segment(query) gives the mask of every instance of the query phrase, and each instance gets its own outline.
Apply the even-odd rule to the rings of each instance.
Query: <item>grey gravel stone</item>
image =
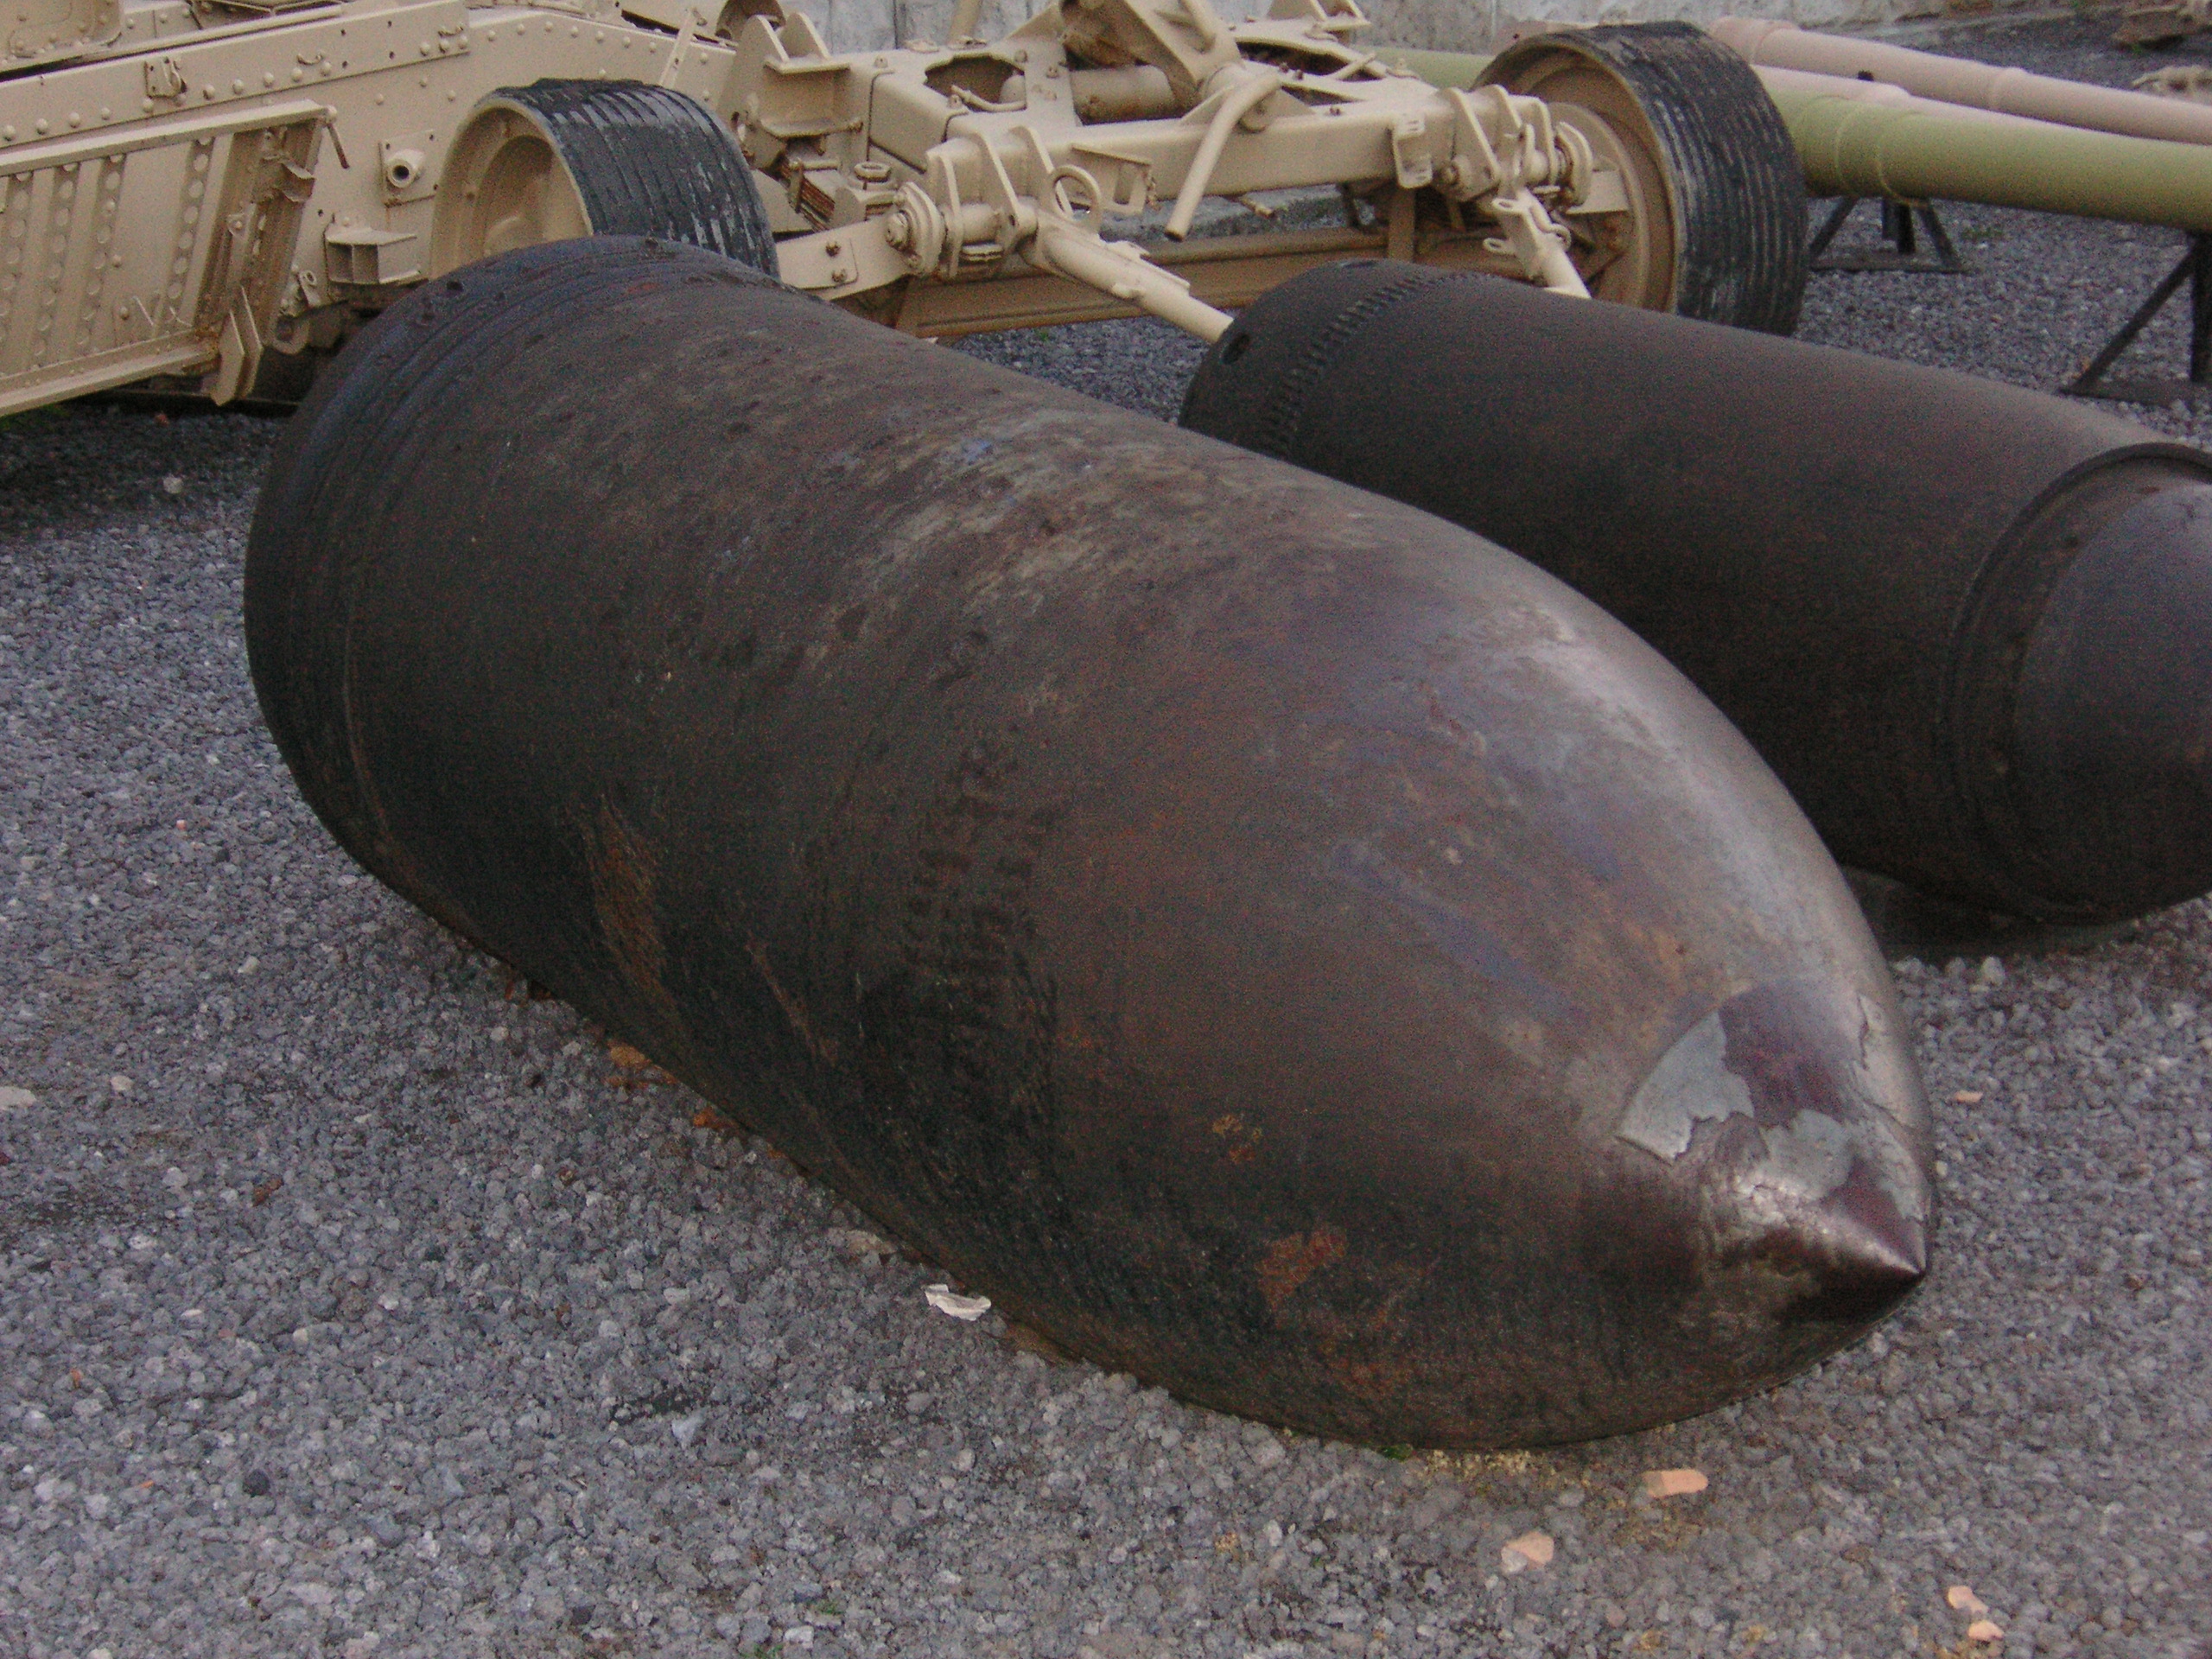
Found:
[[[237,636],[239,548],[274,427],[79,406],[0,428],[0,1654],[9,1659],[276,1655],[882,1654],[887,1655],[1924,1655],[1960,1649],[1967,1621],[1944,1592],[1971,1585],[2018,1655],[2205,1659],[2212,1606],[2212,1362],[2204,1247],[2212,1205],[2212,909],[2190,904],[2096,945],[1899,964],[1940,1117],[1946,1224],[1928,1290],[1877,1338],[1769,1396],[1649,1435],[1529,1455],[1398,1459],[1226,1420],[927,1308],[935,1268],[849,1243],[879,1226],[796,1176],[772,1148],[693,1125],[699,1102],[613,1066],[601,1035],[357,874],[303,809],[259,728]],[[1807,335],[2047,386],[2073,369],[2174,254],[2169,235],[1962,208],[1950,217],[1980,275],[1817,278]],[[1172,411],[1197,352],[1182,337],[1136,323],[977,342],[969,348],[1156,414]],[[2065,25],[1963,48],[2117,80],[2147,67]],[[1697,1497],[1640,1503],[1642,1471],[1686,1465],[1712,1477]],[[1550,1567],[1503,1575],[1501,1546],[1538,1528],[1556,1541]],[[2199,416],[2147,416],[2194,439]]]

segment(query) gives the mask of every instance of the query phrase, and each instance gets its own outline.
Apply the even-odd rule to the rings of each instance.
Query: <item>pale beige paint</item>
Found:
[[[944,334],[1152,310],[1210,336],[1233,307],[1314,263],[1367,251],[1528,276],[1570,291],[1603,281],[1638,234],[1621,172],[1624,137],[1503,91],[1447,92],[1370,61],[1349,0],[1279,0],[1280,16],[1228,27],[1199,0],[1107,0],[1074,16],[1094,61],[1128,47],[1142,70],[1071,73],[1057,11],[992,46],[838,54],[812,22],[766,0],[724,0],[712,16],[689,0],[561,0],[558,5],[466,4],[463,0],[342,0],[251,11],[148,0],[110,16],[93,0],[67,0],[79,9],[35,44],[67,58],[0,79],[0,414],[158,374],[195,376],[219,398],[247,390],[267,354],[327,348],[391,300],[454,260],[586,229],[573,185],[512,111],[479,107],[495,90],[549,77],[652,82],[687,93],[727,120],[760,169],[790,281],[913,332]],[[1141,257],[1122,244],[1136,215],[1170,205],[1300,186],[1347,186],[1370,202],[1367,227],[1193,238]],[[1143,118],[1087,121],[1077,107],[1086,86]]]

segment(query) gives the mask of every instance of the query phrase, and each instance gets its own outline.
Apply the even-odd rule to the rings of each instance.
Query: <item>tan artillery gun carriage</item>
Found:
[[[1519,276],[1550,288],[1773,329],[1790,327],[1802,281],[1802,200],[1786,131],[1739,60],[1685,27],[1593,32],[1571,44],[1533,42],[1477,88],[1436,88],[1353,43],[1364,21],[1349,0],[1277,0],[1274,15],[1229,27],[1201,0],[1065,0],[996,43],[967,40],[975,9],[953,17],[954,44],[839,54],[780,0],[586,0],[475,6],[461,0],[22,0],[0,96],[0,414],[162,375],[194,377],[219,402],[241,395],[286,360],[309,361],[414,285],[486,254],[582,234],[626,231],[702,243],[904,331],[938,335],[1151,312],[1212,339],[1232,308],[1313,264],[1367,252]],[[1305,227],[1275,228],[1271,203],[1307,192]]]

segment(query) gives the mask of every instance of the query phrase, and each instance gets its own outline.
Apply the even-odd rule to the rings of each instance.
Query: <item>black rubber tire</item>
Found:
[[[1675,226],[1673,311],[1681,315],[1782,335],[1795,332],[1807,277],[1807,201],[1802,168],[1786,125],[1749,63],[1691,23],[1666,22],[1599,27],[1534,36],[1516,43],[1495,59],[1483,79],[1513,91],[1541,93],[1541,61],[1563,53],[1602,67],[1635,101],[1665,174]]]
[[[751,169],[728,130],[705,107],[681,92],[636,83],[545,79],[524,87],[501,89],[491,96],[524,107],[537,117],[578,188],[594,235],[642,236],[707,248],[772,277],[779,275],[774,238]]]

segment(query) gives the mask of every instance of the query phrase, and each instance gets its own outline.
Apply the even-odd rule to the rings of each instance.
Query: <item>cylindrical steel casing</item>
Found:
[[[1924,99],[2105,133],[2197,144],[2212,143],[2212,111],[2192,102],[2029,73],[1867,40],[1821,33],[1779,20],[1724,17],[1712,24],[1710,33],[1754,65],[1893,85]]]
[[[1440,1446],[1540,1442],[1626,1429],[1717,1405],[1809,1363],[1895,1304],[1923,1271],[1929,1208],[1926,1113],[1884,968],[1832,863],[1767,769],[1687,683],[1610,618],[1531,566],[1426,514],[880,330],[695,251],[614,242],[529,251],[434,283],[364,334],[296,420],[261,500],[248,558],[248,633],[263,708],[308,798],[349,850],[403,893],[625,1033],[954,1274],[1073,1350],[1209,1403],[1324,1433]]]
[[[2052,919],[2115,920],[2212,888],[2212,461],[2139,427],[2053,397],[1939,372],[1624,308],[1565,301],[1515,284],[1368,260],[1306,274],[1262,297],[1215,346],[1192,385],[1185,424],[1433,511],[1534,559],[1622,619],[1687,672],[1751,737],[1843,861],[1986,909]]]

